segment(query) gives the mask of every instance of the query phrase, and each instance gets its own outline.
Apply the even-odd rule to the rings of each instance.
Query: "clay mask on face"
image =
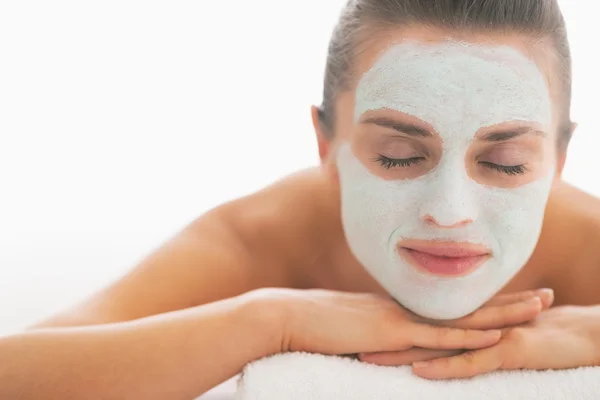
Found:
[[[511,47],[491,47],[452,42],[434,44],[402,43],[389,48],[361,79],[356,90],[355,122],[368,110],[393,109],[414,116],[430,124],[442,138],[442,154],[438,165],[427,173],[415,179],[385,180],[371,173],[354,154],[349,143],[342,143],[336,157],[340,178],[343,228],[352,253],[379,283],[401,304],[417,314],[434,319],[455,319],[471,313],[497,293],[525,264],[533,252],[540,234],[545,207],[555,173],[552,167],[535,181],[515,188],[500,188],[481,185],[468,175],[465,165],[466,153],[478,129],[514,120],[537,122],[547,131],[551,124],[551,106],[549,92],[542,74],[535,63]],[[491,251],[491,256],[473,272],[463,276],[451,277],[428,274],[415,267],[399,254],[397,244],[404,240],[419,240],[470,243],[484,246]],[[431,216],[445,228],[427,222],[425,216]],[[460,221],[470,221],[459,226],[447,228]]]

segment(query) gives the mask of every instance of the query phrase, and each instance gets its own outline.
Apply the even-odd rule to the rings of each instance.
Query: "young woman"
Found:
[[[239,372],[248,362],[280,351],[299,351],[358,356],[364,361],[388,365],[413,364],[414,373],[426,378],[466,377],[499,369],[542,369],[600,365],[600,202],[559,180],[573,126],[570,120],[570,57],[563,19],[555,0],[484,1],[358,0],[348,2],[333,35],[327,64],[323,105],[312,112],[323,167],[299,172],[253,195],[223,205],[202,216],[120,280],[83,303],[20,334],[0,339],[0,398],[193,398]]]

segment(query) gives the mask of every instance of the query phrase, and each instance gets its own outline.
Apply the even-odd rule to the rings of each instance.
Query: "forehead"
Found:
[[[380,109],[396,109],[427,121],[439,130],[444,127],[460,125],[463,130],[471,131],[483,126],[488,126],[516,120],[536,122],[549,129],[552,119],[552,111],[549,91],[545,77],[534,61],[510,45],[496,45],[462,42],[451,40],[428,42],[405,40],[391,44],[377,55],[369,68],[360,79],[356,87],[354,117],[356,121],[366,111]]]

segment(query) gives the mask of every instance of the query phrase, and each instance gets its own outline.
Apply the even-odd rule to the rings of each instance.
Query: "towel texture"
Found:
[[[472,400],[528,400],[532,399],[555,400],[600,400],[600,368],[582,368],[569,370],[545,371],[503,371],[463,380],[430,381],[412,375],[410,367],[383,367],[366,364],[352,359],[300,353],[289,353],[259,360],[246,366],[238,383],[236,400],[334,400],[338,399],[349,400],[367,399],[382,400]]]

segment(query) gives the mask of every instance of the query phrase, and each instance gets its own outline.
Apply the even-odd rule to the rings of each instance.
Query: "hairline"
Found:
[[[328,131],[330,139],[335,136],[338,100],[342,94],[352,91],[360,81],[361,77],[360,71],[356,71],[357,59],[361,56],[363,51],[367,51],[370,43],[377,40],[382,39],[380,35],[388,33],[393,30],[401,30],[419,27],[448,30],[449,33],[474,34],[481,34],[520,35],[525,39],[527,46],[527,51],[525,55],[533,59],[545,78],[551,97],[553,107],[558,111],[557,120],[557,141],[561,149],[566,149],[569,139],[568,135],[572,124],[569,115],[571,93],[563,93],[569,84],[563,75],[564,66],[560,59],[558,45],[550,35],[539,34],[534,31],[511,28],[501,28],[487,29],[483,27],[471,26],[456,27],[449,24],[416,21],[401,25],[397,23],[386,21],[373,21],[362,23],[356,30],[354,36],[351,40],[351,52],[344,55],[348,57],[347,64],[347,70],[342,79],[337,82],[337,86],[333,88],[331,99],[331,111],[333,115],[326,115],[327,122],[323,128]],[[322,116],[324,111],[321,107],[320,112]]]

